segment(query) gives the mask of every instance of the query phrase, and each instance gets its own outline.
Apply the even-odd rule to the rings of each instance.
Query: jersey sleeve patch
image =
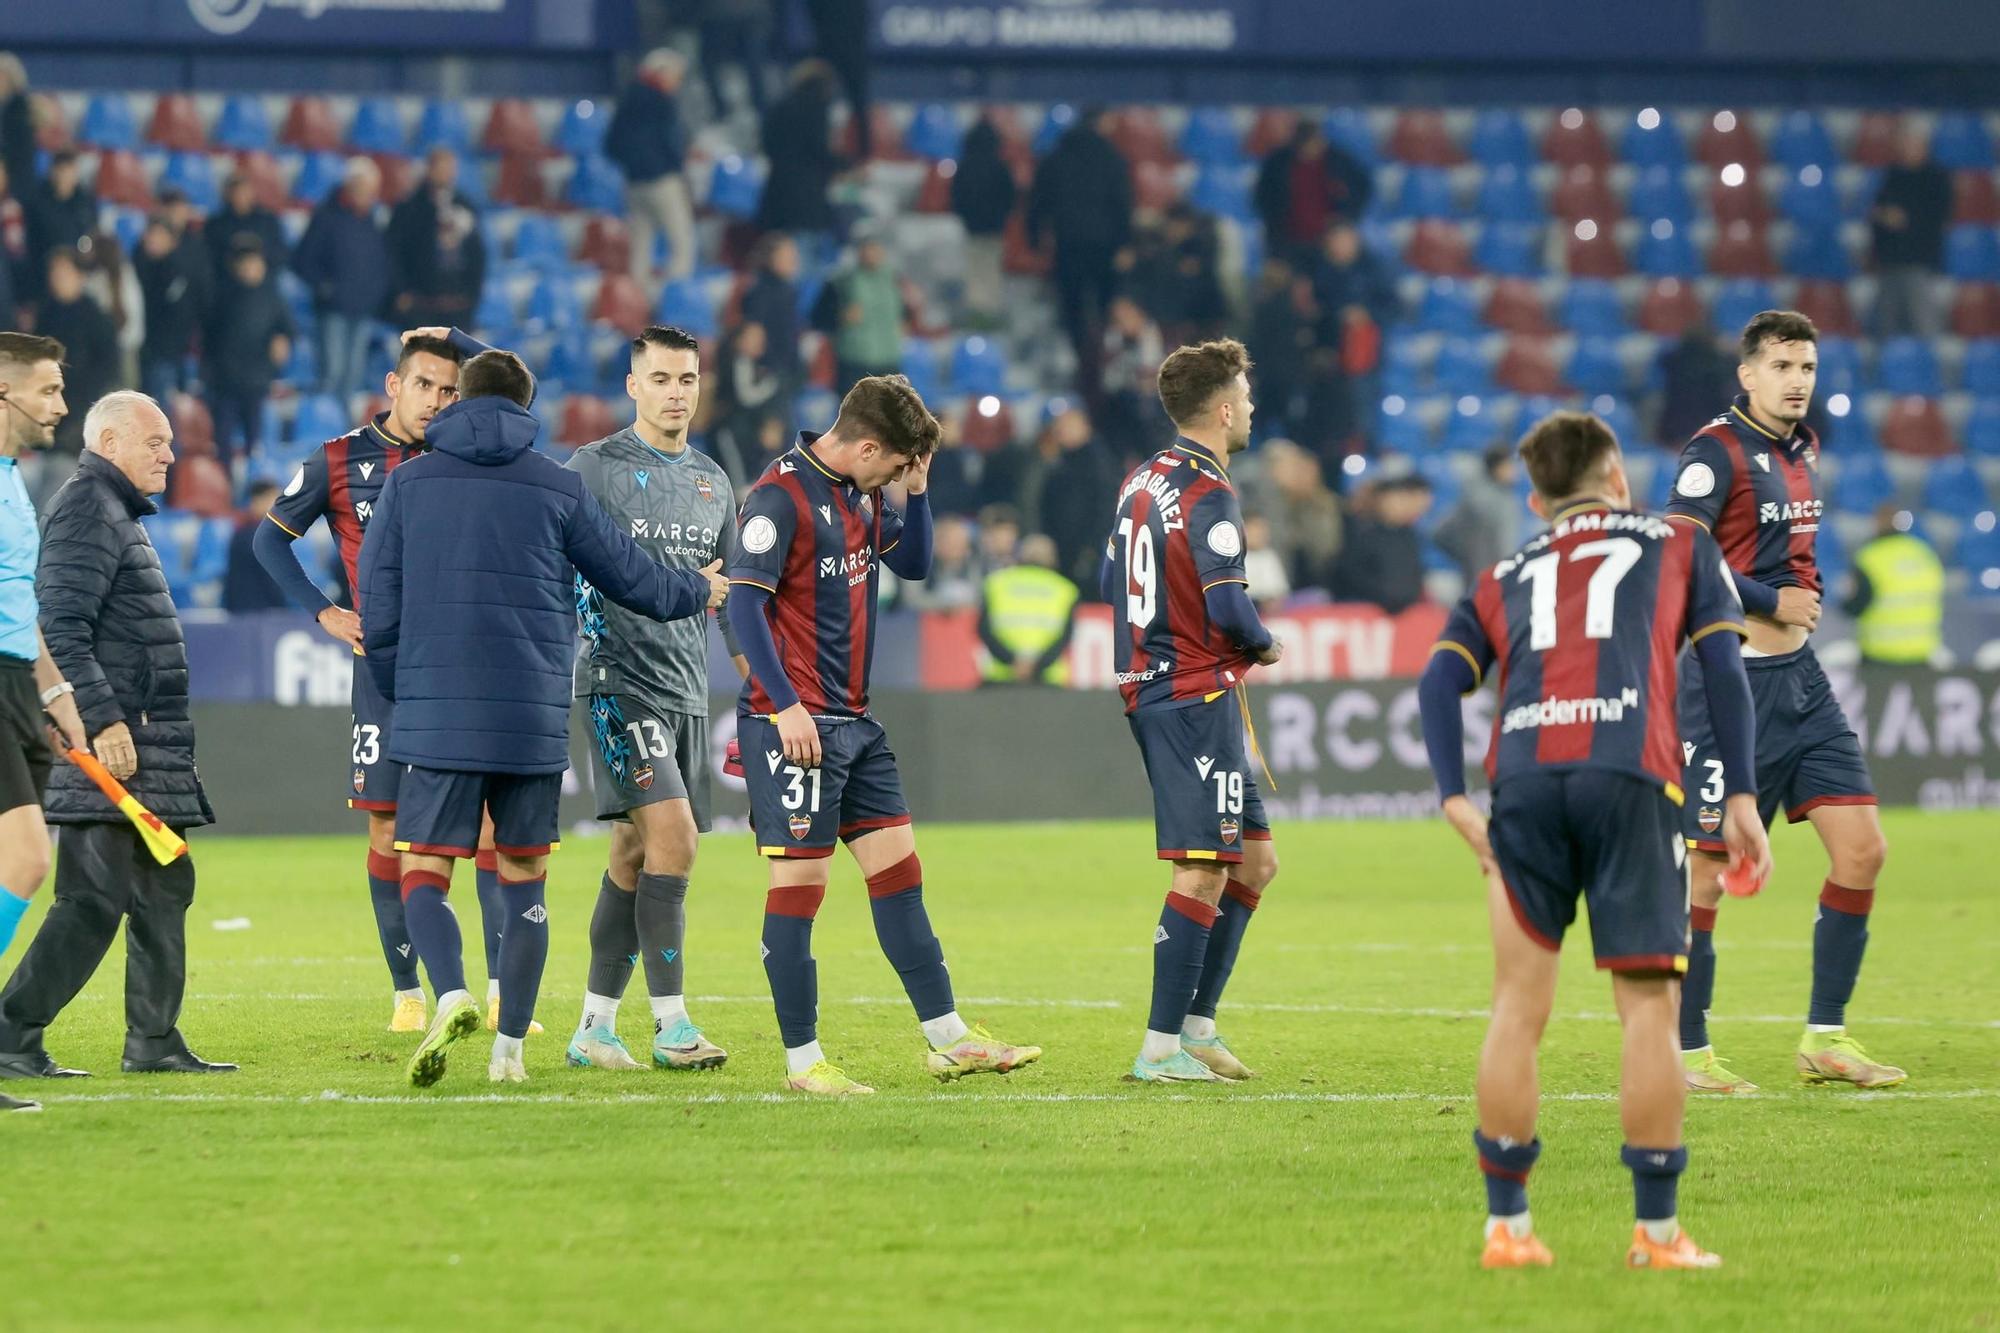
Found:
[[[1226,559],[1234,559],[1243,552],[1243,536],[1234,523],[1225,520],[1216,523],[1208,529],[1206,540],[1209,547],[1214,553]]]
[[[778,538],[776,526],[768,516],[754,515],[743,526],[740,539],[743,549],[754,554],[763,554],[772,550]]]
[[[1677,494],[1690,498],[1703,498],[1713,493],[1716,482],[1715,472],[1707,463],[1693,461],[1684,468],[1676,483]]]

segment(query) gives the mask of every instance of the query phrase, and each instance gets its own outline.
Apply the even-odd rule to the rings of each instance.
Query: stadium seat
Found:
[[[1474,271],[1464,234],[1457,224],[1442,220],[1430,219],[1418,222],[1413,229],[1405,255],[1407,262],[1419,271],[1442,276],[1471,276]]]
[[[292,339],[290,356],[279,377],[285,383],[294,387],[302,387],[316,383],[319,378],[316,338],[309,323],[301,323],[298,334]]]
[[[78,144],[99,149],[134,151],[141,145],[135,116],[129,99],[123,93],[98,93],[91,96],[76,130],[75,137]],[[25,183],[15,182],[13,188],[17,191],[25,189]]]
[[[627,271],[606,272],[602,277],[590,311],[590,320],[608,324],[628,338],[634,337],[651,322],[651,301]]]
[[[1776,272],[1763,230],[1750,223],[1738,221],[1722,227],[1707,255],[1707,268],[1710,273],[1730,279],[1760,279],[1774,276]]]
[[[1840,164],[1841,158],[1831,136],[1816,111],[1794,110],[1782,114],[1773,136],[1771,147],[1774,160],[1795,172],[1808,165],[1815,165],[1828,172]]]
[[[611,116],[611,106],[585,98],[570,103],[565,110],[551,144],[564,155],[579,157],[601,152]]]
[[[1927,468],[1922,493],[1922,504],[1925,509],[1940,512],[1963,522],[1969,522],[1979,513],[1992,510],[1994,506],[1986,484],[1973,464],[1963,457],[1939,458]]]
[[[1584,233],[1573,229],[1565,239],[1566,269],[1572,279],[1613,279],[1623,276],[1626,271],[1624,256],[1609,225],[1597,224]]]
[[[1201,169],[1188,193],[1188,202],[1204,212],[1246,224],[1257,220],[1252,197],[1256,166],[1231,167],[1210,165]]]
[[[1496,389],[1489,357],[1479,340],[1447,337],[1432,368],[1434,381],[1439,391],[1455,398],[1466,395],[1491,396]]]
[[[612,406],[606,399],[587,393],[565,394],[559,428],[556,434],[556,442],[573,448],[602,439],[619,430],[622,424]]]
[[[1816,388],[1821,395],[1844,393],[1851,397],[1860,395],[1863,385],[1862,364],[1859,346],[1854,340],[1823,335],[1817,345],[1819,358]]]
[[[135,209],[149,209],[153,202],[153,194],[144,169],[137,156],[128,150],[107,150],[100,155],[94,189],[100,202]]]
[[[1384,338],[1378,376],[1380,391],[1384,397],[1399,396],[1408,399],[1421,395],[1427,382],[1429,357],[1421,338],[1398,331],[1392,331]],[[1477,336],[1476,330],[1463,336]]]
[[[1752,278],[1738,278],[1721,284],[1712,303],[1712,321],[1717,330],[1733,332],[1742,328],[1755,315],[1765,310],[1777,308],[1779,303],[1775,292],[1768,282]]]
[[[1967,344],[1961,368],[1960,387],[1966,392],[1983,397],[2000,397],[2000,340],[1983,338]]]
[[[213,455],[215,451],[214,428],[212,416],[207,405],[199,396],[185,392],[176,392],[168,397],[167,407],[177,455],[204,454]]]
[[[1363,109],[1348,107],[1337,107],[1327,113],[1322,123],[1323,131],[1328,139],[1364,165],[1371,167],[1380,166],[1382,155],[1366,113]]]
[[[1542,138],[1539,151],[1544,159],[1562,167],[1586,166],[1601,172],[1612,164],[1612,155],[1593,114],[1571,106],[1552,119]]]
[[[342,183],[345,161],[338,153],[327,151],[307,153],[291,183],[291,197],[304,205],[315,207]]]
[[[936,341],[920,337],[906,337],[903,342],[901,364],[901,371],[926,401],[941,402],[951,393],[951,388],[940,368],[940,351]],[[997,393],[997,388],[986,392]]]
[[[576,207],[605,213],[622,213],[624,209],[624,180],[622,172],[607,158],[599,155],[579,159],[564,191],[564,201]],[[503,159],[503,176],[506,163],[519,159]]]
[[[1996,189],[1993,172],[1981,170],[1962,170],[1954,173],[1954,205],[1951,219],[1953,223],[1990,226],[2000,223],[2000,189]]]
[[[1829,497],[1834,508],[1843,512],[1872,516],[1875,509],[1895,492],[1895,484],[1882,457],[1877,453],[1842,453],[1838,455],[1838,468]]]
[[[709,208],[724,215],[744,220],[752,219],[757,213],[763,187],[764,173],[753,160],[732,154],[717,160],[711,173],[707,202]]]
[[[1708,213],[1721,228],[1737,222],[1751,223],[1761,228],[1770,221],[1770,209],[1758,176],[1753,173],[1727,177],[1717,172],[1708,194]]]
[[[315,96],[298,96],[290,103],[278,137],[281,144],[309,153],[334,151],[343,147],[343,140],[326,98]]]
[[[1014,442],[1016,429],[1011,407],[1004,398],[986,396],[978,399],[968,399],[961,408],[961,440],[967,447],[987,454]]]
[[[1437,446],[1430,430],[1415,411],[1407,409],[1397,413],[1383,413],[1378,415],[1375,433],[1375,444],[1380,451],[1423,455]]]
[[[1677,338],[1690,326],[1702,320],[1704,316],[1702,302],[1692,283],[1675,278],[1663,278],[1651,284],[1641,302],[1637,319],[1638,327],[1645,332],[1667,338]]]
[[[221,190],[214,171],[213,160],[206,151],[171,152],[157,182],[158,190],[174,187],[180,189],[195,208],[205,214],[214,213],[221,205]]]
[[[1932,131],[1930,143],[1930,157],[1935,165],[1952,170],[1969,169],[1988,170],[1995,165],[1994,149],[1981,113],[1948,111],[1939,115]]]
[[[480,299],[472,317],[472,328],[475,335],[492,346],[510,347],[518,341],[518,323],[503,283],[488,280],[484,285]]]
[[[2000,286],[1990,283],[1963,282],[1956,285],[1951,318],[1951,330],[1957,336],[1968,339],[1984,339],[2000,337]]]
[[[472,152],[473,142],[463,103],[456,99],[432,98],[424,105],[410,143],[411,151],[421,154],[435,147],[446,147],[462,155]]]
[[[1785,269],[1797,277],[1843,280],[1852,276],[1853,264],[1837,228],[1797,229],[1785,255]]]
[[[136,208],[114,207],[108,210],[112,216],[112,231],[122,252],[129,255],[136,252],[148,220],[147,214]]]
[[[903,139],[908,149],[919,156],[934,160],[957,159],[961,150],[964,134],[955,111],[951,106],[941,103],[927,103],[917,108]]]
[[[1052,256],[1047,249],[1037,249],[1029,243],[1024,208],[1018,208],[1009,218],[1003,235],[1002,264],[1004,273],[1027,276],[1046,276],[1052,268]]]
[[[1981,597],[2000,596],[2000,530],[1972,527],[1961,536],[1956,559],[1968,574],[1968,594]]]
[[[1502,400],[1478,399],[1460,403],[1447,415],[1442,436],[1434,442],[1437,452],[1418,457],[1418,471],[1432,482],[1438,500],[1433,504],[1432,518],[1442,517],[1441,510],[1451,502],[1445,498],[1448,490],[1454,498],[1460,490],[1457,478],[1450,465],[1450,454],[1478,454],[1500,437],[1504,428],[1505,416],[1492,405]],[[1468,406],[1473,407],[1471,411],[1461,410]]]
[[[1578,338],[1575,348],[1563,374],[1563,380],[1578,391],[1592,397],[1603,393],[1621,398],[1630,389],[1628,373],[1616,343],[1611,338]]]
[[[1876,384],[1883,391],[1897,395],[1941,396],[1944,391],[1943,377],[1933,345],[1929,339],[1905,336],[1885,340],[1879,348]]]
[[[493,197],[495,203],[505,207],[539,211],[554,206],[540,159],[533,156],[510,155],[500,159]],[[586,175],[585,163],[603,160],[587,158],[578,160],[570,182],[571,191],[578,189],[578,178]],[[593,188],[591,180],[585,179],[582,184],[585,189]]]
[[[541,367],[540,378],[564,395],[571,392],[588,393],[595,387],[600,376],[592,348],[590,331],[580,323],[558,329]]]
[[[522,98],[502,98],[493,103],[480,137],[480,148],[485,153],[539,157],[549,155],[550,150],[544,140],[542,128],[531,104]]]
[[[1964,431],[1963,442],[1968,452],[1985,458],[2000,458],[2000,397],[1981,397],[1974,400]]]
[[[1068,103],[1056,102],[1048,107],[1032,141],[1032,152],[1038,160],[1047,155],[1075,122],[1077,115],[1076,108]]]
[[[1634,448],[1647,442],[1647,432],[1643,429],[1633,408],[1623,400],[1600,395],[1593,398],[1589,405],[1592,411],[1610,427],[1626,448]]]
[[[714,304],[698,280],[682,279],[667,283],[662,290],[656,312],[660,322],[680,327],[698,338],[712,338],[720,331]]]
[[[145,142],[176,152],[205,151],[208,145],[207,132],[192,97],[182,93],[163,93],[156,100],[144,134]]]
[[[1677,170],[1687,165],[1687,154],[1677,125],[1672,115],[1653,108],[1646,108],[1652,114],[1642,121],[1637,115],[1621,132],[1620,155],[1623,161],[1642,170]]]
[[[600,214],[594,214],[587,219],[576,255],[577,259],[606,271],[628,270],[630,263],[630,230],[623,217]]]
[[[1623,204],[1601,170],[1588,165],[1577,165],[1566,168],[1550,197],[1550,209],[1556,216],[1569,223],[1591,218],[1603,229],[1624,216]]]
[[[1961,282],[2000,282],[2000,245],[1992,228],[1960,225],[1949,228],[1946,237],[1944,267],[1947,275]]]
[[[1472,160],[1491,170],[1503,166],[1512,167],[1524,172],[1535,164],[1536,156],[1528,130],[1519,113],[1509,108],[1485,108],[1478,113],[1467,142],[1468,153]]]
[[[1718,172],[1729,164],[1738,164],[1753,176],[1765,161],[1763,145],[1749,116],[1725,108],[1716,112],[1705,121],[1696,143],[1695,159]]]
[[[527,332],[536,333],[567,328],[580,322],[583,313],[573,285],[568,276],[551,274],[543,277],[531,293],[525,313],[524,326]]]
[[[1478,269],[1501,277],[1526,278],[1537,276],[1542,270],[1542,228],[1534,224],[1490,222],[1483,227],[1473,253],[1473,262]]]
[[[1831,173],[1814,166],[1788,175],[1779,193],[1780,211],[1786,220],[1805,228],[1825,228],[1837,226],[1842,218],[1842,205],[1839,191]]]
[[[1406,108],[1398,112],[1389,139],[1389,154],[1394,159],[1413,166],[1454,166],[1464,162],[1464,156],[1452,137],[1442,111],[1432,108]]]
[[[1502,278],[1493,285],[1482,314],[1485,324],[1504,332],[1541,337],[1551,336],[1557,331],[1546,310],[1539,287],[1534,281],[1518,278]],[[1459,328],[1445,331],[1463,333],[1467,329]]]
[[[353,151],[368,154],[385,153],[405,153],[408,148],[408,137],[403,124],[402,113],[395,99],[386,95],[361,98],[357,103],[346,134],[345,145]]]
[[[1662,217],[1645,223],[1635,249],[1633,263],[1635,270],[1646,276],[1692,278],[1701,271],[1701,262],[1693,244],[1690,226]]]
[[[1678,168],[1655,166],[1643,169],[1633,183],[1626,200],[1631,217],[1642,220],[1667,219],[1681,229],[1695,217],[1695,208]]]
[[[1453,199],[1448,175],[1443,169],[1431,167],[1411,167],[1403,173],[1401,185],[1391,209],[1391,216],[1414,219],[1459,217],[1460,212]]]
[[[1509,338],[1492,376],[1506,391],[1523,394],[1557,394],[1563,391],[1563,379],[1546,340],[1522,337]]]
[[[293,418],[290,437],[292,441],[307,445],[316,445],[346,432],[353,425],[348,419],[349,413],[339,400],[332,395],[316,393],[302,396]]]
[[[953,349],[950,361],[950,384],[960,392],[973,395],[999,394],[1004,393],[1007,367],[1004,349],[999,341],[980,335],[971,335],[959,341]]]
[[[560,226],[552,216],[536,213],[523,213],[520,217],[512,239],[510,255],[513,260],[544,270],[560,270],[566,264],[567,248]]]
[[[1242,141],[1241,156],[1246,160],[1257,161],[1292,137],[1299,120],[1298,113],[1290,108],[1265,106],[1257,109],[1249,131]]]
[[[1508,164],[1488,168],[1477,193],[1476,214],[1489,221],[1520,223],[1540,223],[1545,220],[1542,205],[1526,168]]]
[[[1567,330],[1581,337],[1619,337],[1628,331],[1622,306],[1615,286],[1606,280],[1572,279],[1558,298],[1556,308],[1558,322]]]
[[[1889,450],[1911,456],[1937,458],[1958,452],[1958,445],[1938,402],[1930,398],[1904,397],[1893,401],[1883,419],[1880,433],[1883,444]]]
[[[870,107],[870,158],[874,161],[909,161],[913,156],[905,145],[903,127],[891,106],[878,102]],[[835,135],[839,150],[851,158],[858,157],[858,140],[855,124],[851,117],[841,123]]]

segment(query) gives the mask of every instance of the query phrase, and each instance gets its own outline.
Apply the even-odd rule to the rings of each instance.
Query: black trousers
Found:
[[[51,908],[0,995],[0,1052],[33,1053],[43,1050],[43,1032],[91,979],[124,920],[127,944],[125,1001],[127,1030],[123,1055],[130,1059],[155,1059],[187,1049],[177,1029],[186,983],[185,919],[195,893],[195,872],[190,856],[163,867],[156,863],[133,827],[124,823],[67,825],[60,830]]]

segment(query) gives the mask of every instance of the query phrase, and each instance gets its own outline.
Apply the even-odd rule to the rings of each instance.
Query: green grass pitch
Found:
[[[829,1104],[776,1095],[783,1064],[757,952],[764,872],[740,834],[707,842],[689,903],[692,1012],[732,1054],[726,1069],[703,1074],[571,1072],[561,1062],[582,989],[602,840],[572,840],[554,859],[552,949],[525,1088],[488,1090],[484,1033],[464,1046],[435,1094],[413,1094],[401,1080],[412,1039],[385,1033],[390,998],[362,882],[362,837],[263,841],[200,837],[186,1032],[200,1053],[243,1063],[240,1075],[205,1080],[119,1076],[121,948],[50,1035],[50,1051],[98,1077],[39,1088],[47,1113],[0,1121],[1,1328],[853,1328],[1698,1328],[1993,1327],[2000,1319],[2000,902],[1994,817],[1890,814],[1892,858],[1852,1024],[1874,1053],[1913,1071],[1904,1090],[1803,1089],[1792,1072],[1822,856],[1803,828],[1778,833],[1779,874],[1760,899],[1723,908],[1717,1043],[1766,1093],[1691,1105],[1682,1217],[1727,1266],[1712,1275],[1625,1272],[1631,1189],[1617,1159],[1616,1038],[1608,988],[1574,939],[1544,1054],[1546,1153],[1532,1185],[1538,1228],[1559,1257],[1552,1272],[1483,1274],[1475,1261],[1484,1201],[1471,1146],[1473,1072],[1489,978],[1481,884],[1443,824],[1281,826],[1282,872],[1249,936],[1221,1021],[1258,1080],[1179,1094],[1123,1084],[1145,1015],[1153,924],[1165,879],[1141,824],[942,827],[920,830],[929,901],[967,1016],[1048,1050],[1040,1066],[943,1088],[923,1075],[915,1024],[873,939],[859,875],[842,859],[817,930],[824,1046],[880,1096]],[[622,1029],[643,1060],[649,1026],[641,976],[626,1002]],[[461,868],[460,919],[476,911]]]

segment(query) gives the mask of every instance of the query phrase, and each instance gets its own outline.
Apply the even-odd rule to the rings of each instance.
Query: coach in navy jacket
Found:
[[[618,530],[573,473],[533,449],[540,425],[523,404],[491,394],[465,399],[435,416],[426,433],[431,451],[397,467],[382,491],[359,556],[365,661],[382,693],[396,703],[391,759],[432,769],[515,774],[559,773],[567,767],[575,623],[574,575],[578,572],[613,602],[662,621],[700,614],[711,600],[711,583],[701,571],[667,568]]]

